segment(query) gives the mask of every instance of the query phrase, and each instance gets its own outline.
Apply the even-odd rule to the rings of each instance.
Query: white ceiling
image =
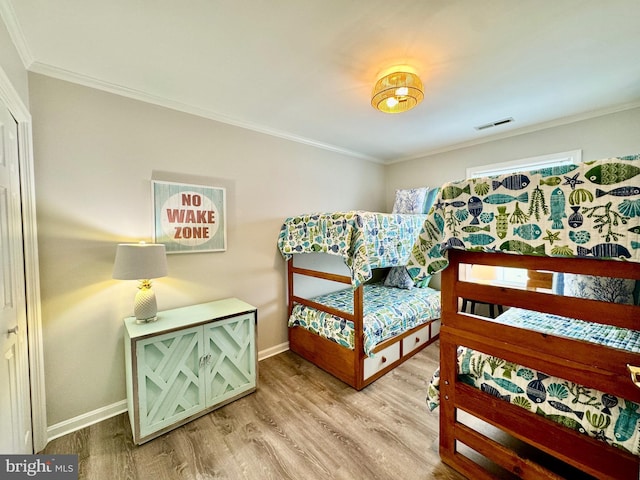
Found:
[[[28,69],[233,124],[373,160],[388,163],[521,132],[640,105],[640,0],[159,0],[0,0],[0,12]],[[370,91],[380,70],[401,62],[415,66],[425,85],[425,100],[413,110],[399,115],[382,114],[370,106]],[[512,116],[516,122],[478,132],[473,127]]]

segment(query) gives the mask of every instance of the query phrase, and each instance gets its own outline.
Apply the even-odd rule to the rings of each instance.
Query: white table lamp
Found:
[[[137,244],[119,244],[117,248],[114,268],[112,276],[114,279],[131,280],[139,280],[139,289],[135,297],[134,306],[134,312],[138,323],[154,322],[157,318],[157,306],[155,294],[151,288],[151,279],[167,276],[167,267],[165,247],[163,244],[149,244],[142,242]]]

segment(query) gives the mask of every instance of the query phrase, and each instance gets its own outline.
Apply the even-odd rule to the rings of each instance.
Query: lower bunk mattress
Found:
[[[363,317],[364,351],[367,356],[373,356],[373,350],[376,345],[405,331],[440,317],[441,311],[440,291],[428,287],[406,289],[384,286],[381,282],[363,285]],[[289,327],[301,327],[350,349],[354,349],[354,326],[352,322],[328,313],[299,304],[295,304],[288,322]],[[312,298],[314,302],[353,314],[354,289],[348,288]]]
[[[640,405],[624,399],[551,376],[514,363],[463,347],[458,349],[458,366],[459,380],[494,396],[547,418],[565,426],[603,441],[640,457]],[[494,320],[513,326],[596,343],[633,352],[640,352],[640,332],[516,308],[511,308]],[[434,373],[429,386],[427,396],[428,407],[432,412],[439,404],[439,370]]]

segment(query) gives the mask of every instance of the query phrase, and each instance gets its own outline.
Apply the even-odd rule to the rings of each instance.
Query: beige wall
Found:
[[[391,165],[386,167],[387,202],[392,202],[395,189],[423,186],[436,187],[446,182],[465,178],[467,167],[485,165],[573,150],[581,149],[583,160],[593,160],[607,157],[640,153],[640,107],[611,114],[480,144]]]
[[[275,244],[284,217],[304,212],[355,209],[380,210],[385,205],[383,166],[300,144],[35,74],[29,76],[33,120],[48,423],[52,425],[125,399],[122,317],[131,315],[136,282],[111,280],[116,243],[124,241],[152,240],[152,217],[150,183],[151,178],[226,187],[227,195],[228,248],[226,252],[168,255],[169,276],[153,281],[160,310],[235,296],[258,307],[258,349],[264,351],[286,343],[285,266]]]

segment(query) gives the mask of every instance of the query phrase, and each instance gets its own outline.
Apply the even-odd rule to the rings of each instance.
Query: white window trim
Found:
[[[582,151],[579,149],[570,151],[551,154],[486,165],[474,167],[470,167],[466,169],[466,178],[474,178],[504,174],[562,165],[571,164],[579,164],[582,160]]]

